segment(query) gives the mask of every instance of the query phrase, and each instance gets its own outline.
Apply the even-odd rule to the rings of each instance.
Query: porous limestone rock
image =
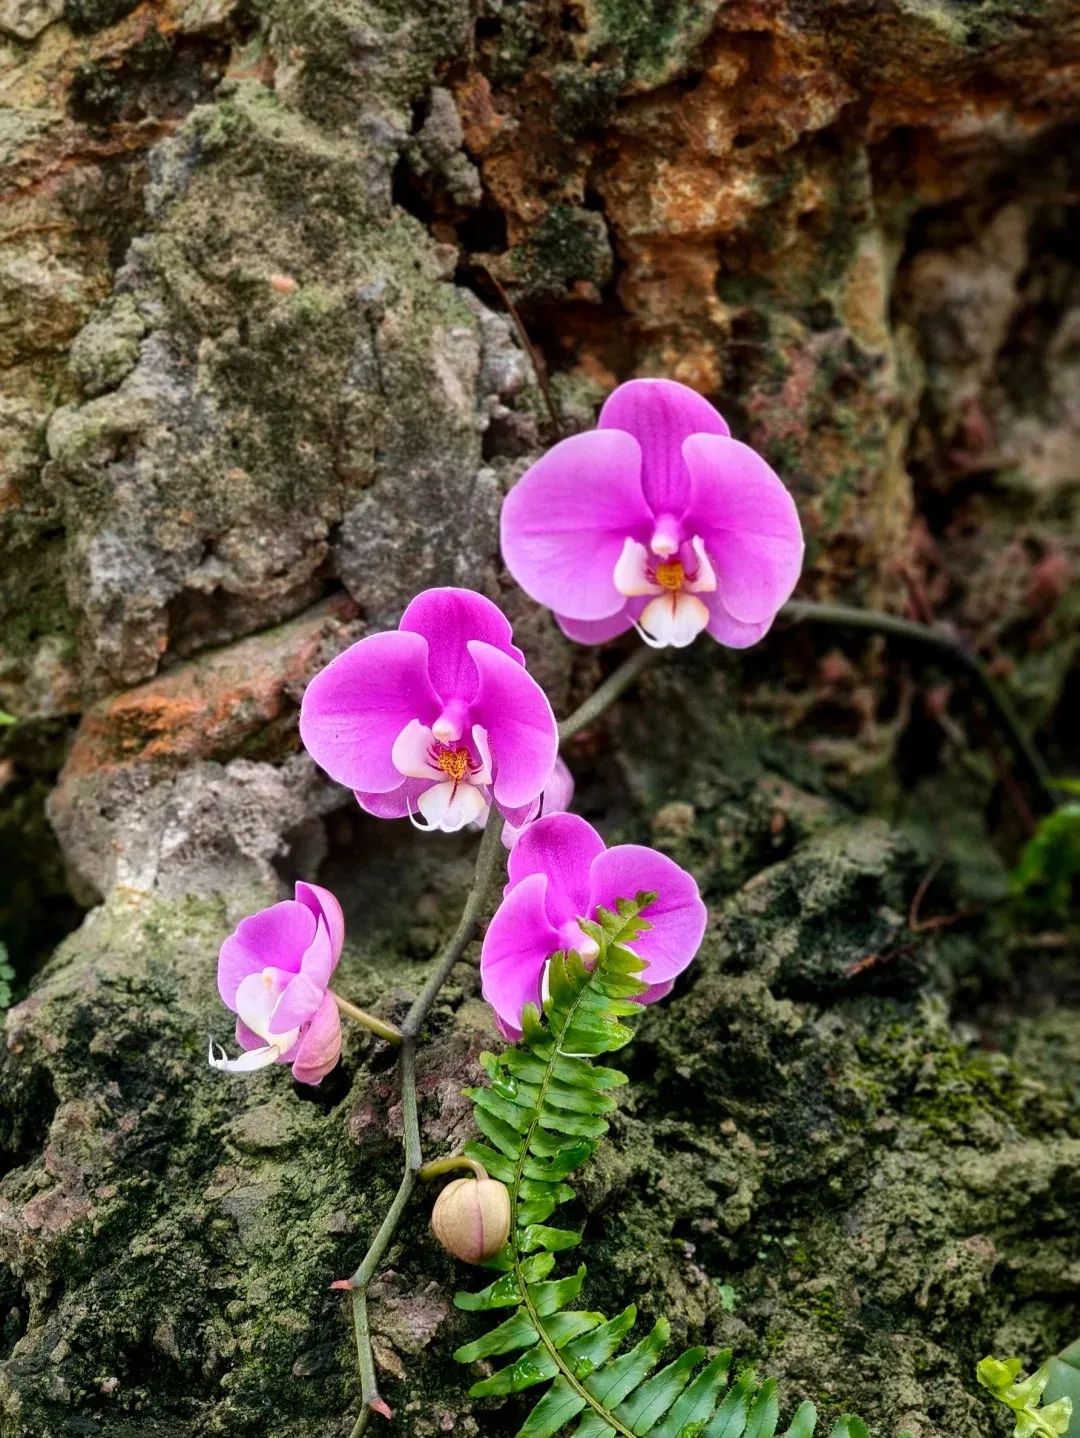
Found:
[[[286,1438],[348,1435],[359,1395],[346,1306],[326,1285],[352,1269],[399,1178],[401,1114],[386,1051],[353,1031],[339,1073],[302,1094],[280,1068],[241,1082],[209,1072],[205,1042],[230,1038],[213,983],[216,948],[240,916],[314,876],[343,893],[350,925],[340,987],[398,1018],[462,903],[475,839],[434,840],[366,818],[299,753],[294,722],[303,684],[316,667],[431,583],[466,583],[499,599],[561,715],[610,663],[564,641],[498,568],[500,495],[556,432],[584,428],[616,379],[663,372],[705,390],[794,487],[809,535],[807,590],[948,619],[1009,679],[1050,745],[1068,731],[1077,638],[1075,167],[1069,155],[1080,46],[1068,0],[768,0],[483,0],[159,0],[0,5],[0,158],[8,175],[0,234],[0,706],[20,721],[0,730],[0,912],[26,994],[7,1016],[0,1080],[0,1435],[4,1438]],[[680,1339],[734,1346],[827,1411],[862,1410],[881,1438],[977,1438],[1006,1427],[973,1394],[972,1363],[990,1349],[1038,1362],[1080,1330],[1076,978],[1000,915],[953,918],[1002,897],[1009,839],[990,761],[961,742],[971,714],[878,651],[780,631],[741,660],[703,646],[651,675],[634,698],[570,747],[580,809],[614,837],[654,841],[698,873],[713,916],[701,958],[669,1002],[645,1014],[613,1132],[580,1184],[591,1304],[668,1312]],[[450,1354],[478,1325],[448,1302],[462,1275],[432,1243],[417,1202],[372,1296],[373,1344],[398,1435],[512,1435],[521,1403],[474,1403]],[[477,1052],[496,1041],[478,993],[474,949],[450,978],[419,1059],[425,1145],[440,1154],[467,1139]],[[912,898],[945,851],[927,902],[946,926],[910,933]],[[549,374],[550,418],[508,299]]]

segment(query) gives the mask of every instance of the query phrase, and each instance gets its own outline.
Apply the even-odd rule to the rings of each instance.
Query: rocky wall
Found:
[[[346,897],[351,933],[342,986],[399,1016],[468,886],[469,848],[368,821],[297,751],[295,706],[313,669],[431,583],[464,583],[500,599],[560,713],[607,662],[563,642],[499,571],[499,497],[556,429],[503,297],[513,301],[548,378],[561,431],[583,426],[618,378],[663,372],[705,390],[794,487],[810,539],[805,591],[951,621],[1006,677],[1058,763],[1076,726],[1078,382],[1075,153],[1080,33],[1068,4],[895,0],[484,0],[0,0],[0,313],[0,616],[0,800],[0,925],[29,994],[8,1015],[0,1081],[0,1433],[39,1438],[347,1433],[358,1394],[346,1312],[325,1285],[356,1261],[397,1180],[399,1117],[384,1052],[356,1037],[322,1091],[295,1092],[281,1072],[228,1084],[204,1068],[206,1034],[224,1031],[211,979],[221,935],[297,873],[320,874]],[[950,852],[928,898],[941,915],[1000,900],[1016,824],[964,698],[874,648],[778,632],[742,661],[704,650],[666,670],[570,752],[585,812],[609,831],[666,845],[700,875],[715,917],[696,975],[644,1023],[620,1120],[581,1190],[595,1303],[669,1310],[678,1335],[735,1346],[832,1411],[855,1406],[884,1434],[977,1438],[995,1422],[972,1392],[971,1364],[991,1347],[1038,1360],[1080,1329],[1076,970],[1009,929],[998,908],[910,941],[907,909],[934,856]],[[516,1408],[471,1404],[450,1353],[472,1322],[449,1307],[453,1268],[426,1240],[418,1205],[374,1306],[379,1360],[400,1433],[513,1434]],[[466,963],[436,1013],[421,1068],[426,1142],[435,1151],[464,1137],[476,1054],[495,1040]]]

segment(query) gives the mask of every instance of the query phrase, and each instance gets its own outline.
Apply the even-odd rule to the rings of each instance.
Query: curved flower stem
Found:
[[[393,1239],[419,1177],[431,1177],[465,1161],[457,1157],[423,1165],[419,1127],[415,1066],[416,1037],[451,971],[473,937],[483,914],[489,909],[489,893],[502,856],[501,835],[504,817],[492,808],[479,847],[473,883],[454,933],[443,948],[429,976],[400,1028],[400,1063],[405,1155],[405,1170],[396,1194],[361,1263],[345,1285],[351,1293],[361,1386],[362,1408],[349,1438],[361,1438],[374,1412],[388,1417],[389,1410],[378,1392],[367,1312],[367,1291]],[[644,646],[634,651],[559,727],[560,743],[594,722],[657,657],[657,652]]]
[[[341,1014],[346,1016],[388,1042],[399,1045],[402,1041],[402,1033],[398,1027],[371,1014],[352,1003],[333,990],[330,992]]]
[[[1007,691],[993,679],[986,666],[962,641],[941,630],[885,613],[845,605],[807,601],[791,601],[782,608],[781,616],[794,622],[809,622],[878,633],[913,643],[932,650],[953,667],[960,670],[976,685],[990,714],[1006,735],[1018,759],[1049,809],[1057,807],[1052,775],[1034,744]]]
[[[658,657],[660,651],[641,645],[566,719],[559,724],[559,739],[562,744],[599,718],[604,712]]]
[[[469,1169],[476,1179],[482,1181],[488,1179],[488,1173],[479,1162],[463,1155],[452,1155],[441,1159],[431,1161],[423,1165],[419,1171],[418,1177],[424,1180],[429,1180],[458,1169]]]
[[[453,967],[471,941],[487,903],[489,891],[502,853],[501,838],[504,817],[492,808],[479,847],[473,883],[454,934],[450,937],[402,1025],[400,1065],[405,1157],[405,1169],[398,1191],[361,1263],[348,1282],[352,1292],[353,1317],[361,1382],[362,1408],[350,1438],[361,1438],[373,1412],[386,1413],[386,1406],[379,1395],[370,1340],[367,1309],[367,1290],[396,1232],[421,1171],[422,1156],[415,1071],[416,1036]]]

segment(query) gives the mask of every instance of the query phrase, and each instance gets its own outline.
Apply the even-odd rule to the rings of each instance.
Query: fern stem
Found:
[[[986,665],[960,640],[937,628],[889,614],[859,607],[808,601],[791,601],[781,609],[781,616],[796,623],[809,622],[844,628],[866,630],[917,644],[934,651],[939,657],[964,673],[981,692],[987,710],[1008,738],[1015,754],[1049,810],[1056,809],[1058,802],[1051,773],[1029,734],[1008,693],[991,675]]]
[[[559,741],[563,743],[597,720],[614,701],[657,659],[659,651],[642,644],[569,716],[559,724]]]
[[[545,1099],[554,1075],[556,1065],[562,1054],[560,1040],[570,1028],[574,1017],[592,981],[591,977],[577,995],[566,1013],[561,1034],[554,1037],[551,1057],[546,1066],[535,1103],[535,1115],[522,1139],[520,1154],[516,1164],[511,1193],[512,1210],[511,1237],[514,1259],[514,1274],[525,1309],[538,1336],[566,1382],[616,1433],[624,1438],[635,1438],[632,1430],[624,1425],[595,1398],[572,1372],[561,1352],[548,1337],[531,1296],[523,1270],[519,1244],[518,1207],[521,1182],[531,1146],[543,1112]]]

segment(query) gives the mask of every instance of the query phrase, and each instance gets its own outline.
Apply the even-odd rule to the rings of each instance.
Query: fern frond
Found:
[[[978,1363],[976,1372],[979,1383],[1016,1415],[1014,1438],[1060,1438],[1070,1432],[1073,1409],[1072,1399],[1067,1394],[1046,1405],[1040,1403],[1051,1376],[1050,1365],[1045,1365],[1027,1378],[1021,1377],[1021,1362],[1018,1357],[1002,1361],[988,1356]]]
[[[708,1358],[704,1348],[692,1348],[660,1367],[671,1329],[663,1317],[635,1345],[625,1348],[638,1318],[634,1304],[613,1318],[573,1306],[582,1289],[586,1268],[556,1277],[557,1255],[578,1245],[580,1234],[548,1223],[557,1208],[574,1196],[565,1180],[591,1156],[608,1129],[608,1116],[616,1107],[613,1091],[627,1081],[624,1073],[594,1061],[625,1046],[634,1034],[627,1020],[640,1016],[641,962],[628,946],[648,926],[639,914],[656,896],[642,893],[584,927],[600,948],[590,967],[575,953],[556,954],[549,967],[549,993],[542,1015],[531,1005],[524,1012],[522,1041],[499,1055],[481,1055],[487,1085],[468,1091],[483,1140],[467,1145],[466,1153],[509,1187],[512,1207],[511,1239],[488,1265],[499,1275],[478,1293],[458,1293],[455,1305],[469,1311],[513,1310],[489,1332],[455,1352],[460,1363],[510,1358],[470,1388],[471,1396],[501,1396],[548,1384],[516,1438],[643,1438],[775,1438],[780,1417],[776,1383],[745,1368],[733,1372],[730,1351]],[[801,1404],[783,1438],[814,1438],[818,1416],[812,1403]],[[835,1425],[829,1438],[870,1438],[861,1419],[845,1416]]]

